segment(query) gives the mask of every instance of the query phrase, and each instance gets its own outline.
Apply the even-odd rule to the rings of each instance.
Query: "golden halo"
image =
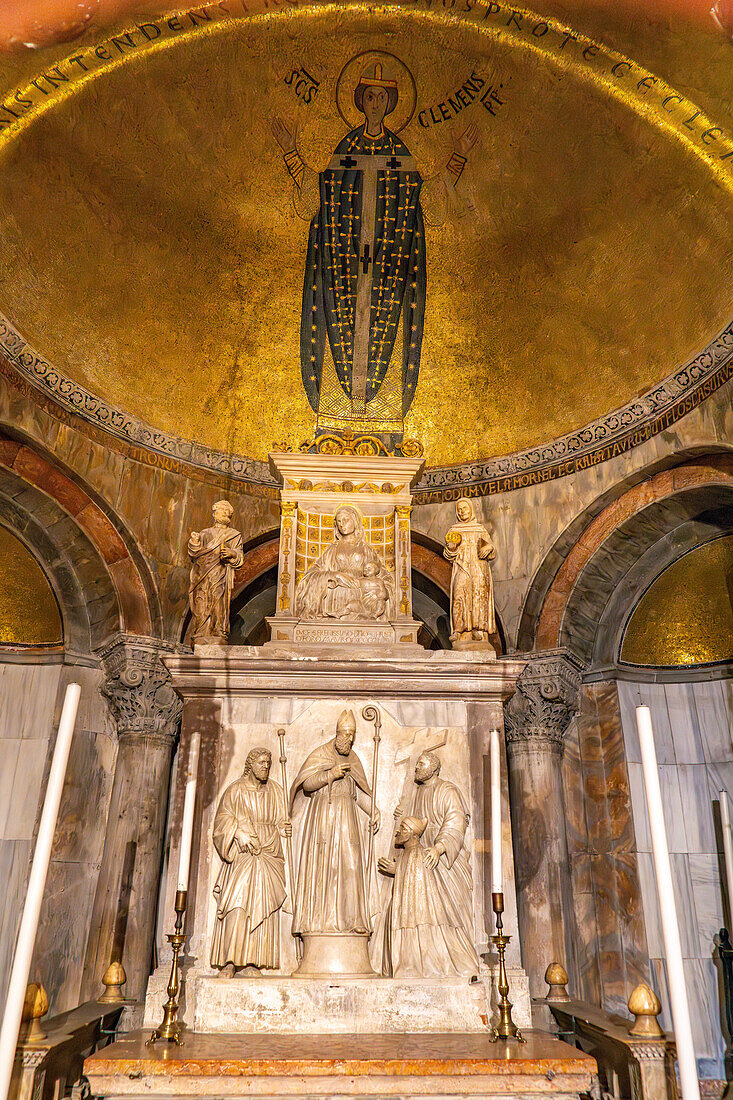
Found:
[[[410,71],[402,61],[394,55],[380,50],[368,50],[357,55],[347,62],[341,71],[336,84],[336,105],[339,113],[350,131],[363,124],[364,116],[357,109],[354,102],[354,92],[364,72],[369,69],[373,71],[376,64],[381,64],[385,80],[396,81],[398,93],[398,100],[394,111],[385,117],[385,126],[394,133],[399,133],[408,125],[412,118],[416,107],[416,87],[414,79]]]

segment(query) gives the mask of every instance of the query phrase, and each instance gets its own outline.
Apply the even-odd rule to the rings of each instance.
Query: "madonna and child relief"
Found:
[[[226,786],[213,819],[213,839],[217,858],[210,925],[209,963],[223,978],[256,976],[276,972],[311,978],[330,974],[408,978],[471,977],[480,974],[476,938],[467,761],[458,730],[399,727],[383,708],[315,704],[283,734],[281,754],[274,729],[252,730],[244,761],[232,762],[233,781]],[[273,762],[284,757],[291,776],[287,791],[273,775]],[[372,773],[377,744],[380,750],[376,782]]]

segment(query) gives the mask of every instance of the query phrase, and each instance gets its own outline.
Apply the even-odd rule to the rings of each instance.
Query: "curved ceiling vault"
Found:
[[[425,445],[429,467],[488,461],[572,437],[557,453],[592,445],[601,430],[584,426],[604,421],[606,434],[631,428],[706,378],[707,359],[685,375],[685,365],[721,334],[731,318],[733,147],[723,128],[648,70],[548,18],[471,0],[438,14],[417,0],[401,11],[396,4],[377,12],[358,3],[339,7],[339,35],[333,35],[334,6],[324,3],[234,17],[221,4],[135,25],[96,44],[63,49],[6,95],[0,129],[0,308],[8,317],[0,341],[16,366],[83,414],[139,443],[215,466],[217,453],[247,456],[246,475],[266,481],[265,456],[275,441],[295,446],[313,433],[313,418],[300,379],[300,314],[309,214],[294,203],[292,179],[272,131],[277,118],[294,134],[307,168],[321,169],[353,120],[338,97],[343,66],[378,49],[415,83],[401,105],[401,135],[423,175],[427,260],[427,304],[420,376],[405,430]],[[715,369],[733,353],[733,337],[727,335],[710,359]],[[457,183],[450,165],[456,151],[466,161]],[[614,427],[608,414],[627,408]]]

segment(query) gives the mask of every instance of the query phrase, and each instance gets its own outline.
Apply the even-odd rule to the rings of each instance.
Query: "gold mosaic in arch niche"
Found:
[[[0,527],[0,646],[15,647],[61,647],[63,640],[62,622],[57,602],[47,578],[37,561],[21,541],[8,528]]]
[[[730,321],[733,266],[729,228],[733,211],[725,130],[685,130],[680,96],[664,105],[663,82],[544,19],[469,0],[434,11],[424,0],[377,9],[360,4],[291,4],[281,12],[249,0],[245,12],[234,2],[134,25],[112,38],[30,58],[26,83],[5,97],[12,113],[0,121],[0,306],[31,345],[64,373],[117,408],[171,434],[262,460],[275,440],[296,446],[318,427],[329,431],[359,422],[421,440],[430,466],[498,455],[551,440],[621,406],[699,351]]]
[[[668,567],[650,586],[639,601],[626,628],[621,651],[621,661],[638,665],[679,666],[705,664],[733,660],[733,536],[725,536],[696,548]]]

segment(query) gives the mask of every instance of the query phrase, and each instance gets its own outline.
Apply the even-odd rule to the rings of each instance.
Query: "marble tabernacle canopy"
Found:
[[[271,469],[281,483],[281,522],[276,615],[269,619],[272,647],[293,642],[317,645],[416,645],[419,625],[412,617],[410,533],[411,489],[423,472],[423,458],[291,453],[270,454]]]

